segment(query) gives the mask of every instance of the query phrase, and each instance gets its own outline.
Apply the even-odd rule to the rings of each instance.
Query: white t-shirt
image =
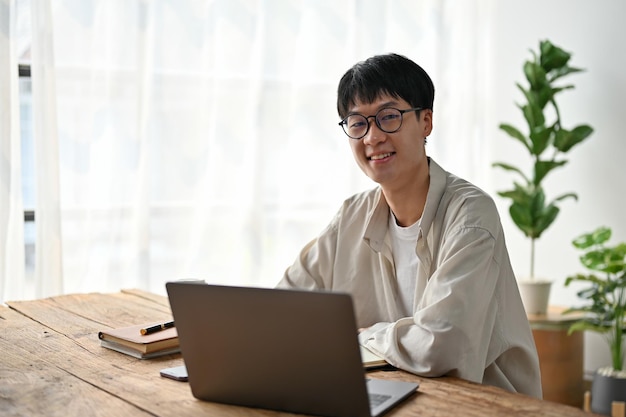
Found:
[[[389,227],[398,288],[398,292],[402,303],[403,309],[406,313],[407,317],[412,316],[414,309],[414,304],[417,278],[418,258],[416,252],[416,247],[419,231],[420,219],[411,226],[405,227],[398,225],[394,214],[392,211],[389,220]]]

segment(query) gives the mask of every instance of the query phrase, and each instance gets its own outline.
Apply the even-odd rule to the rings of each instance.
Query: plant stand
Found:
[[[584,340],[582,332],[576,332],[570,335],[567,334],[569,326],[574,322],[581,318],[582,314],[575,314],[561,315],[565,308],[550,306],[546,315],[528,315],[539,358],[544,401],[545,400],[556,402],[582,408],[584,393],[583,363],[584,357]]]
[[[584,406],[585,410],[589,409],[596,413],[613,417],[626,417],[626,378],[613,373],[611,366],[604,369],[609,371],[609,373],[601,372],[601,370],[596,371],[591,387],[591,392],[585,393],[585,402]]]
[[[626,403],[617,401],[612,403],[611,412],[610,417],[626,417]],[[591,393],[587,390],[584,395],[584,410],[591,413]]]

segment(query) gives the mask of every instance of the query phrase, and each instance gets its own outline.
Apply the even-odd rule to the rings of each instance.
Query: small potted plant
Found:
[[[567,277],[565,287],[574,282],[581,282],[589,284],[577,293],[578,297],[586,302],[584,306],[567,309],[564,313],[584,312],[586,317],[570,325],[569,332],[589,330],[604,335],[611,353],[611,366],[598,369],[595,373],[591,388],[591,408],[593,412],[610,415],[612,401],[626,401],[626,373],[623,369],[624,361],[624,341],[626,333],[626,243],[621,243],[611,246],[607,244],[611,236],[611,228],[601,227],[593,232],[584,234],[574,240],[573,245],[584,252],[580,257],[581,264],[592,272],[588,274],[579,274]]]
[[[593,131],[591,127],[583,124],[572,128],[566,128],[563,123],[561,113],[556,100],[557,94],[569,89],[574,89],[573,85],[558,85],[562,78],[583,70],[569,66],[571,54],[554,45],[549,40],[540,41],[538,53],[531,50],[532,59],[525,61],[523,70],[529,86],[516,85],[523,94],[525,102],[518,105],[526,122],[525,133],[509,124],[503,123],[498,127],[521,144],[528,153],[532,160],[529,172],[508,163],[497,162],[492,165],[516,174],[520,181],[514,181],[512,189],[498,192],[500,196],[511,200],[509,212],[514,223],[530,240],[530,274],[528,279],[518,279],[523,302],[528,314],[545,314],[547,309],[551,281],[535,278],[535,242],[554,221],[559,213],[558,202],[568,198],[578,199],[574,192],[565,193],[551,200],[547,199],[543,185],[547,175],[555,169],[564,166],[568,161],[562,157],[575,146],[589,137]]]

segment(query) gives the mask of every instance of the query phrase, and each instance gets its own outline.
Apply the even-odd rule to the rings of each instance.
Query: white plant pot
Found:
[[[525,310],[527,314],[541,315],[545,315],[547,312],[551,286],[552,282],[544,279],[527,279],[523,280],[519,280],[518,283],[520,293]]]

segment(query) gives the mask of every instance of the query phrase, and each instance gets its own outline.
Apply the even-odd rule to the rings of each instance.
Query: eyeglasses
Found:
[[[423,110],[422,106],[404,110],[402,110],[390,107],[386,107],[379,110],[375,115],[365,116],[357,113],[349,115],[338,124],[343,128],[346,135],[351,138],[357,140],[363,138],[368,132],[370,127],[369,118],[373,118],[378,128],[385,133],[393,133],[398,131],[401,127],[404,113]]]

